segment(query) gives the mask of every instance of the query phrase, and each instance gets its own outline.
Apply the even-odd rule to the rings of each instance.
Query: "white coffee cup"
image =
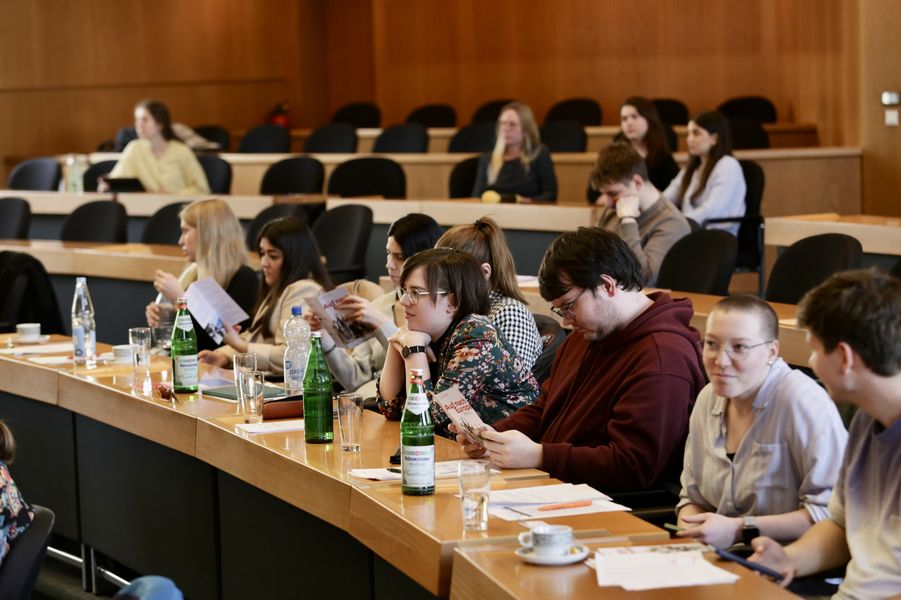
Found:
[[[567,553],[572,546],[572,527],[564,525],[542,525],[533,528],[529,531],[520,533],[518,537],[520,545],[531,548],[536,555],[547,557],[561,556]]]
[[[129,344],[119,345],[113,346],[114,361],[117,363],[132,363],[133,347]]]
[[[17,337],[21,340],[35,340],[40,338],[41,332],[41,323],[21,323],[16,325]]]

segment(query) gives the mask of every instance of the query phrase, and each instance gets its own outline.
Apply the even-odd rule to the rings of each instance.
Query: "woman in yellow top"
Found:
[[[120,159],[109,175],[112,178],[138,178],[147,192],[189,194],[205,194],[210,192],[208,181],[200,164],[190,148],[177,139],[173,131],[168,109],[163,103],[153,100],[144,100],[135,105],[135,130],[139,138],[130,142],[123,151]],[[101,180],[98,186],[99,191],[105,191],[106,184]]]

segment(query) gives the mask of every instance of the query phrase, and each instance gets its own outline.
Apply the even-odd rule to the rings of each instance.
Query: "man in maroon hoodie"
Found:
[[[643,279],[639,261],[617,234],[594,227],[563,234],[546,251],[539,273],[540,293],[573,331],[558,351],[550,374],[536,402],[493,424],[494,430],[484,432],[485,448],[466,443],[462,435],[457,437],[472,457],[486,453],[496,465],[506,468],[539,468],[566,482],[587,483],[603,491],[642,491],[664,482],[677,482],[681,471],[690,413],[694,400],[704,384],[698,333],[689,323],[694,311],[688,299],[674,300],[667,293],[642,294]]]

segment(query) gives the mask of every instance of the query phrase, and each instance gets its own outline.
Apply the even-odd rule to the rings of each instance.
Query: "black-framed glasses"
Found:
[[[413,290],[415,289],[408,290],[399,286],[396,289],[397,298],[400,300],[406,299],[411,306],[415,306],[418,305],[420,297],[429,295],[433,292],[426,290]],[[434,293],[440,295],[449,293],[447,290],[439,290]]]
[[[574,315],[573,308],[579,299],[585,292],[587,288],[583,288],[581,292],[571,301],[559,307],[551,307],[551,311],[562,318],[572,318]]]
[[[721,344],[721,343],[706,337],[702,342],[703,355],[708,358],[713,358],[717,357],[723,348],[728,356],[731,360],[744,360],[749,356],[752,349],[768,344],[773,343],[775,340],[764,341],[756,344],[734,343]]]

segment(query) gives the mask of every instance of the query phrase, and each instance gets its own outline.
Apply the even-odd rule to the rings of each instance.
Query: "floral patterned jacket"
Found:
[[[33,513],[30,506],[26,503],[14,482],[5,463],[0,460],[0,565],[9,551],[10,543],[28,527],[33,519]]]
[[[539,387],[530,370],[526,368],[510,344],[485,316],[472,314],[461,319],[440,339],[431,344],[439,362],[430,364],[431,379],[425,383],[428,393],[440,392],[456,385],[485,423],[491,424],[511,414],[521,407],[533,402],[539,394]],[[388,400],[378,397],[379,408],[388,419],[397,420],[402,416],[406,394],[405,387],[396,397]],[[433,402],[430,408],[437,434],[450,437],[448,426],[450,421],[441,408]]]

